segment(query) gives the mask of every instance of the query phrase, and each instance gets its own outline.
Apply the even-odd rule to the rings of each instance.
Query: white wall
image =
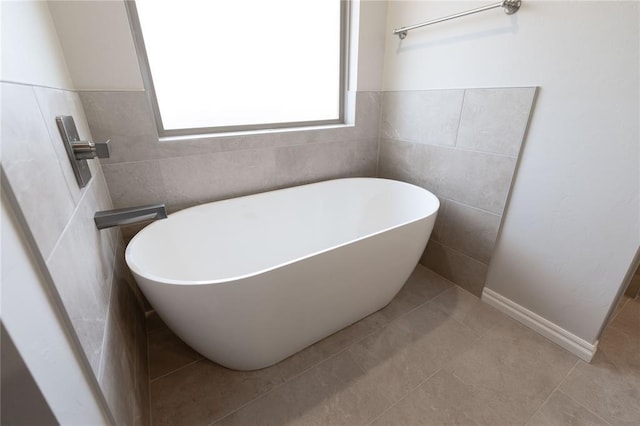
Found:
[[[124,4],[122,0],[106,0],[104,1],[51,1],[49,5],[76,90],[144,90],[132,37]]]
[[[498,9],[413,31],[401,42],[389,33],[394,29],[479,6],[476,2],[389,1],[384,80],[384,90],[402,90],[516,86],[540,86],[539,94],[503,226],[489,270],[486,286],[587,341],[594,343],[639,244],[639,54],[639,15],[637,2],[543,2],[527,0],[517,14],[507,17]]]
[[[64,89],[72,89],[72,83],[66,66],[65,61],[46,2],[40,1],[0,1],[0,34],[2,57],[0,69],[0,80],[11,82],[24,83]]]
[[[49,6],[68,64],[69,71],[76,89],[83,91],[101,90],[128,91],[144,90],[132,37],[123,0],[103,0],[101,1],[57,1],[49,2]],[[353,41],[352,48],[357,49],[359,65],[357,79],[357,90],[365,91],[380,90],[382,83],[382,61],[387,2],[375,0],[354,1],[353,10],[360,15],[359,32],[357,39]]]

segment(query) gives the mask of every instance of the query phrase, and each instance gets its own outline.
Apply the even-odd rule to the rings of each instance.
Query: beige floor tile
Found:
[[[429,305],[424,305],[393,322],[388,326],[349,348],[350,354],[367,373],[373,377],[387,397],[393,401],[397,401],[448,362],[474,345],[477,338],[471,330]]]
[[[632,299],[623,305],[610,324],[608,328],[614,328],[619,330],[632,336],[640,337],[640,299]]]
[[[441,370],[414,391],[395,405],[373,423],[379,425],[474,425],[478,424],[489,425],[516,425],[525,423],[520,412],[523,403],[506,395],[496,395],[484,389],[467,385],[449,372]]]
[[[599,351],[590,364],[582,362],[573,370],[565,382],[561,385],[560,390],[593,412],[612,424],[619,425],[640,425],[640,375],[616,365],[604,353]]]
[[[385,322],[382,318],[374,314],[359,321],[344,329],[339,331],[280,362],[277,366],[280,370],[283,377],[288,380],[307,369],[319,363],[372,333],[380,328]]]
[[[433,298],[445,290],[454,286],[454,284],[430,270],[419,264],[418,264],[412,274],[398,294],[386,307],[374,314],[383,317],[385,320],[390,321],[408,312]]]
[[[148,334],[149,354],[149,367],[150,381],[167,374],[193,362],[200,358],[199,354],[187,345],[168,329],[165,328]]]
[[[448,289],[429,302],[431,304],[465,325],[480,335],[484,334],[499,322],[504,320],[508,317],[499,311],[481,301],[479,298],[457,286]]]
[[[636,425],[640,423],[640,305],[637,299],[628,301],[609,325],[601,337],[597,353],[591,363],[580,362],[560,388],[565,393],[610,423],[618,425]]]
[[[505,411],[505,418],[515,411],[519,418],[511,420],[524,423],[545,400],[567,375],[577,361],[576,357],[511,319],[505,319],[489,331],[474,347],[463,354],[444,368],[476,391],[490,396],[487,400],[500,402],[495,409]]]
[[[267,392],[283,381],[276,368],[269,368],[248,372],[242,372],[230,370],[203,359],[151,383],[151,401],[152,425],[191,425],[208,424],[232,412],[257,397]]]
[[[527,426],[604,426],[609,424],[563,393],[557,390],[550,397],[545,403],[527,423]]]
[[[219,424],[228,425],[280,425],[284,424],[315,425],[354,425],[367,424],[392,404],[380,392],[371,378],[363,373],[346,352],[342,352],[288,382],[220,421]]]

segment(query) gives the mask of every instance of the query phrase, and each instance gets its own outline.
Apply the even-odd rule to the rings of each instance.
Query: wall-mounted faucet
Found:
[[[94,217],[94,220],[98,229],[103,229],[118,226],[128,225],[143,222],[167,218],[166,208],[164,204],[156,204],[154,205],[142,206],[97,212]]]
[[[103,142],[81,141],[80,139],[72,116],[57,116],[56,121],[63,142],[78,184],[81,188],[87,185],[91,178],[91,173],[86,160],[96,158],[107,158],[110,156],[109,145],[109,140]]]

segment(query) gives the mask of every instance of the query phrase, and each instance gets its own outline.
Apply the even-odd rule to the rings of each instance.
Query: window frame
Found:
[[[345,124],[345,113],[347,98],[346,94],[347,90],[349,59],[349,26],[351,9],[349,0],[340,0],[340,47],[339,96],[339,113],[337,119],[288,122],[266,123],[242,125],[171,129],[164,129],[154,85],[135,0],[125,0],[125,6],[142,77],[143,82],[152,111],[159,138],[170,137],[209,135],[223,133],[302,128],[320,126],[332,126]]]

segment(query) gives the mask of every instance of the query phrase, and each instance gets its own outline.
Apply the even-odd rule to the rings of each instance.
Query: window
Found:
[[[206,133],[343,123],[346,41],[347,0],[182,0],[178,1],[138,0],[134,2],[126,2],[147,90],[150,96],[160,136],[171,136]]]

